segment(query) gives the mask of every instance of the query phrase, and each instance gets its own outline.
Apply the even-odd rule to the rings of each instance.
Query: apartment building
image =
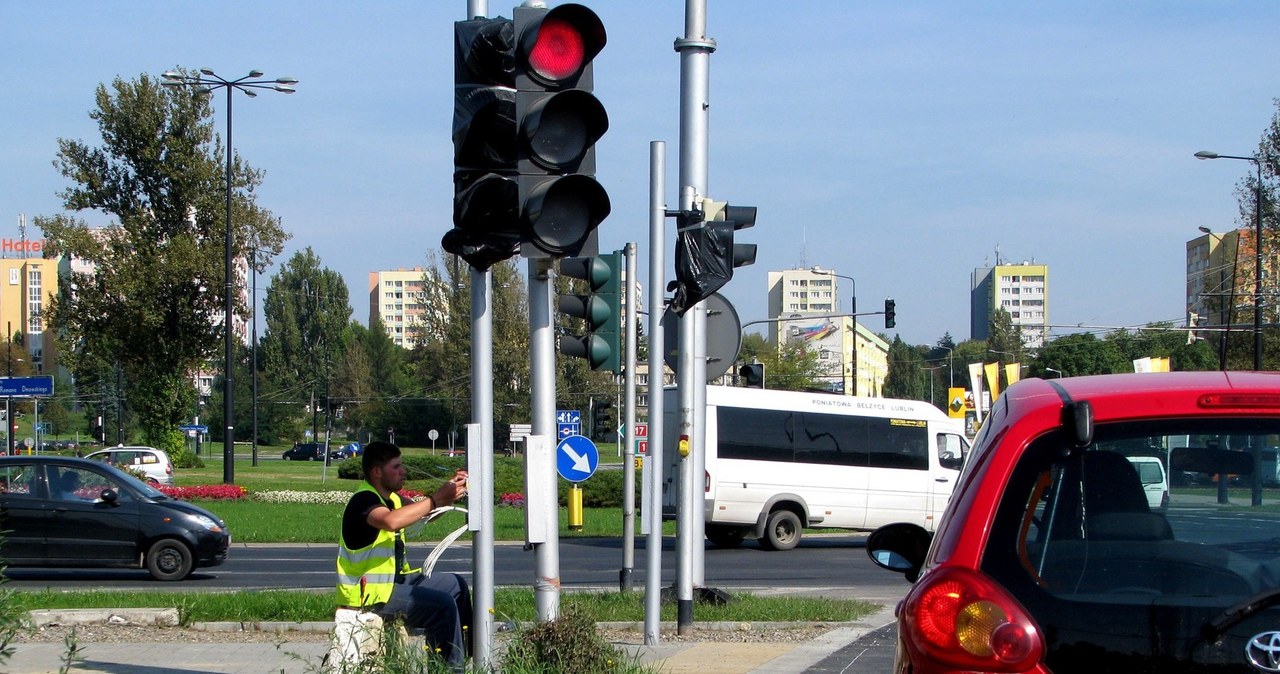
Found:
[[[426,310],[424,303],[425,293],[425,270],[419,266],[409,270],[404,269],[369,272],[370,326],[380,319],[388,335],[397,346],[411,349],[415,344],[415,330],[421,323]]]
[[[1025,261],[1017,264],[998,263],[994,266],[975,269],[971,277],[971,339],[986,340],[990,335],[990,323],[996,309],[1002,309],[1010,315],[1013,326],[1020,331],[1024,348],[1037,349],[1046,344],[1049,324],[1049,266]]]
[[[817,266],[768,272],[769,341],[775,345],[799,342],[804,344],[805,349],[818,354],[823,380],[832,392],[848,395],[881,397],[888,370],[888,343],[858,322],[850,314],[854,314],[852,278]],[[840,280],[848,281],[850,291],[849,301],[842,303],[839,288]]]

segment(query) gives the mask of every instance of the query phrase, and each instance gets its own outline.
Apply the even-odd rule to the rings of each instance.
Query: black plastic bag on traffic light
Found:
[[[720,221],[710,221],[698,227],[681,230],[677,234],[675,253],[675,265],[676,279],[668,289],[675,288],[675,296],[670,306],[675,313],[682,316],[688,309],[707,298],[722,287],[731,279],[734,267],[733,252],[733,240],[734,228],[732,223]]]

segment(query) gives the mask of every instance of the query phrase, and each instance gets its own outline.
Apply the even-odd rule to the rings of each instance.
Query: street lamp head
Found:
[[[1218,153],[1210,151],[1197,151],[1194,156],[1198,159],[1204,160],[1213,159],[1217,159],[1221,157]]]
[[[1199,225],[1198,230],[1206,234],[1212,234],[1212,230],[1209,228],[1204,226],[1200,226]]]
[[[291,85],[283,84],[276,84],[273,88],[275,91],[287,94],[292,94],[296,92],[295,88]]]
[[[278,78],[274,81],[278,84],[289,85],[296,85],[299,81],[295,78],[286,76]]]
[[[261,71],[254,69],[249,72],[248,77],[253,78],[259,78],[265,74]]]
[[[182,78],[182,74],[173,70],[169,70],[162,73],[162,78],[166,80],[165,85],[176,84],[180,82]]]

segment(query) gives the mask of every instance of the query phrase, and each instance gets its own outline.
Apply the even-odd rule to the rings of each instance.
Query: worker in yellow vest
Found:
[[[472,603],[466,580],[454,573],[433,573],[429,578],[406,562],[403,528],[423,518],[436,508],[450,505],[466,495],[467,473],[461,470],[429,496],[406,504],[398,492],[405,485],[406,471],[398,446],[377,440],[366,445],[362,458],[364,481],[349,500],[343,514],[337,569],[337,605],[341,608],[375,612],[385,620],[401,620],[411,633],[423,632],[428,645],[454,668],[462,668],[470,648],[467,633],[472,623]]]

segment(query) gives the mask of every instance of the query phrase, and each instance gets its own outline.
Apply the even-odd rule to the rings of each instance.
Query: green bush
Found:
[[[503,658],[504,666],[502,671],[568,674],[599,674],[636,671],[636,663],[616,647],[604,640],[596,630],[596,625],[586,613],[567,605],[559,618],[539,623],[519,633],[509,646]]]

